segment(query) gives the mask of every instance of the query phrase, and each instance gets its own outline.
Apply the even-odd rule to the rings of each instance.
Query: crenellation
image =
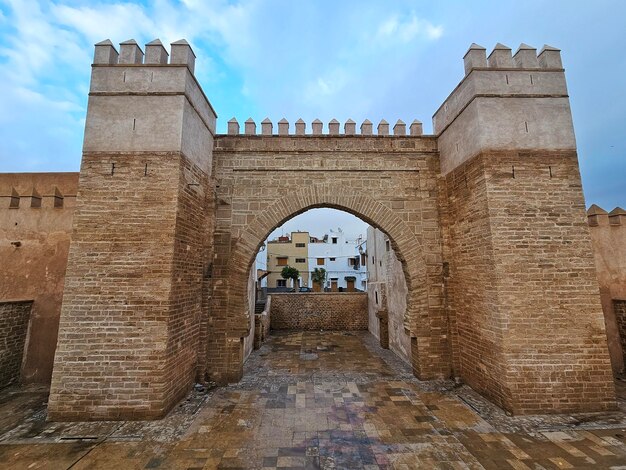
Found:
[[[119,54],[110,40],[108,39],[95,44],[94,57],[93,64],[114,65],[118,63]]]
[[[617,207],[608,213],[609,225],[626,225],[626,211],[620,207]]]
[[[240,131],[240,127],[238,121],[233,116],[228,122],[227,131],[229,135],[239,135]]]
[[[367,136],[371,136],[373,133],[373,126],[372,122],[367,119],[361,124],[360,131],[361,129],[361,135]]]
[[[406,136],[406,124],[401,120],[399,118],[393,128],[393,132],[394,136]]]
[[[287,118],[282,118],[282,119],[278,121],[278,134],[282,136],[290,135],[289,134],[289,122],[285,119]]]
[[[356,134],[356,122],[351,119],[349,119],[345,122],[344,127],[344,134],[347,135],[351,136]]]
[[[271,121],[269,118],[265,118],[261,123],[261,134],[264,136],[271,136],[273,133],[273,125]]]
[[[389,125],[387,121],[383,119],[382,119],[378,125],[377,130],[377,134],[380,136],[388,136],[389,134]]]
[[[411,123],[410,128],[410,135],[413,136],[421,136],[423,133],[423,126],[422,122],[416,119]]]
[[[560,50],[548,45],[544,45],[540,52],[538,56],[539,65],[543,68],[550,69],[562,69],[563,67],[561,57]]]
[[[300,118],[296,121],[295,126],[295,135],[300,136],[304,136],[306,133],[306,124],[304,120]]]
[[[312,123],[312,134],[315,135],[322,135],[323,131],[323,124],[321,120],[317,119],[315,119]]]
[[[513,62],[517,68],[528,69],[535,69],[539,68],[539,61],[538,61],[536,48],[533,47],[526,44],[522,43],[516,52],[513,56]]]
[[[486,68],[487,66],[486,49],[478,44],[472,43],[468,50],[463,58],[464,61],[465,75],[468,75],[472,69],[477,68]]]
[[[249,118],[245,121],[244,126],[244,130],[246,135],[256,135],[256,125],[255,121],[251,118]]]
[[[120,43],[120,47],[119,64],[143,64],[144,53],[134,39],[131,39],[124,42]]]
[[[168,64],[169,55],[162,43],[159,39],[155,39],[145,45],[145,64],[155,64],[164,65]]]
[[[329,131],[329,135],[337,135],[339,134],[340,122],[335,119],[333,119],[329,122],[328,127]]]
[[[196,57],[195,54],[187,41],[182,39],[175,42],[171,43],[171,55],[170,64],[183,64],[187,66],[192,74],[194,73],[195,69],[195,61]]]
[[[491,68],[513,68],[514,65],[511,48],[508,47],[500,43],[497,43],[488,58],[488,66]]]

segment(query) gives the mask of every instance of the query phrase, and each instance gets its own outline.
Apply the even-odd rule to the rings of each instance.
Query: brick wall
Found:
[[[279,330],[367,330],[368,322],[367,293],[276,293],[272,295],[271,314],[271,328]]]
[[[21,368],[27,333],[29,320],[33,303],[32,301],[10,301],[6,302],[0,302],[0,388],[2,388],[19,381]]]
[[[59,336],[48,411],[52,419],[135,419],[160,417],[187,392],[195,377],[200,325],[205,213],[204,209],[208,177],[179,152],[144,152],[105,154],[93,152],[83,155],[77,205],[69,257]]]
[[[450,372],[447,319],[443,310],[443,294],[441,286],[441,244],[437,202],[437,179],[439,164],[435,137],[321,136],[280,136],[220,135],[216,137],[213,157],[217,199],[213,283],[227,288],[213,289],[209,341],[209,376],[219,383],[235,382],[241,377],[241,356],[239,338],[247,335],[249,318],[245,314],[247,267],[252,262],[260,245],[273,229],[295,215],[311,208],[330,207],[354,214],[386,233],[403,267],[408,290],[406,313],[401,320],[403,331],[419,339],[413,358],[415,374],[423,379],[447,377]]]
[[[502,152],[484,153],[462,164],[446,176],[448,203],[446,216],[449,227],[447,237],[450,272],[447,279],[450,316],[455,317],[459,371],[464,380],[505,408],[516,413],[535,413],[603,410],[615,408],[614,391],[603,320],[575,152]]]

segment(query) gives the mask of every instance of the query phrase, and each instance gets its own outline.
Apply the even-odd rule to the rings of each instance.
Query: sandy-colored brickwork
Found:
[[[27,334],[28,327],[33,301],[9,301],[7,302],[0,302],[0,388],[20,382],[20,375]]]
[[[432,137],[301,136],[229,136],[217,136],[214,152],[214,176],[219,183],[216,192],[217,197],[214,275],[213,282],[228,286],[227,290],[214,293],[212,342],[221,340],[225,346],[214,347],[215,354],[230,350],[229,358],[241,356],[238,334],[246,336],[248,320],[245,314],[245,278],[258,248],[272,230],[294,215],[315,207],[334,207],[356,215],[386,233],[403,267],[409,291],[404,327],[416,338],[416,372],[424,379],[449,375],[449,354],[447,336],[447,321],[442,311],[441,270],[441,245],[436,195],[438,166],[435,141]],[[209,356],[215,381],[226,382],[237,380],[241,373],[233,361],[218,360]]]
[[[367,308],[367,293],[323,293],[272,293],[271,328],[277,330],[367,330],[368,325]]]
[[[449,275],[447,279],[449,308],[458,347],[456,361],[458,374],[473,387],[489,396],[503,407],[517,413],[530,413],[590,409],[603,410],[615,407],[613,386],[589,233],[585,223],[584,204],[575,152],[489,152],[468,161],[446,176],[447,212],[449,223]],[[533,399],[534,394],[541,394],[542,400]]]

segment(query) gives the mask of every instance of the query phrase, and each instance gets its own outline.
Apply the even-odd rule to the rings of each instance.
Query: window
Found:
[[[338,238],[336,237],[332,237],[332,244],[337,244],[338,240]]]
[[[304,258],[296,258],[295,261],[297,263],[306,263],[306,259]]]
[[[320,265],[324,265],[325,259],[323,258],[317,258],[317,263],[318,267]]]
[[[287,287],[286,280],[287,279],[280,279],[276,280],[276,287]]]
[[[386,251],[389,252],[390,250],[390,242],[388,239],[386,242]]]
[[[375,264],[375,258],[376,257],[372,256],[372,264]]]
[[[288,262],[288,257],[277,257],[277,266],[287,266]]]
[[[366,254],[361,254],[361,265],[366,265]]]
[[[356,263],[356,258],[349,258],[348,261],[348,265],[350,266],[354,266],[358,263]]]
[[[336,261],[336,258],[335,257],[331,257],[330,256],[329,261]]]
[[[306,246],[305,243],[296,243],[295,247],[296,246],[298,248],[304,248]]]

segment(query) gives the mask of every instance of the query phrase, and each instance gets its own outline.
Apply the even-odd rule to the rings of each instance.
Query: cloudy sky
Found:
[[[626,206],[626,27],[626,1],[450,1],[446,2],[406,0],[385,1],[201,0],[162,0],[139,2],[0,0],[0,171],[78,171],[93,44],[108,37],[116,44],[132,37],[143,44],[157,37],[167,43],[185,37],[197,52],[197,77],[220,117],[217,131],[225,132],[227,120],[234,116],[241,122],[250,117],[259,122],[264,118],[312,121],[316,117],[328,122],[331,118],[395,122],[399,117],[408,123],[416,117],[425,123],[425,132],[431,132],[430,117],[463,76],[462,56],[472,41],[491,49],[499,41],[515,49],[522,41],[540,48],[545,43],[561,48],[568,81],[579,150],[584,189],[588,205],[595,202],[609,210],[618,205]],[[323,225],[333,228],[338,223],[330,217]]]

